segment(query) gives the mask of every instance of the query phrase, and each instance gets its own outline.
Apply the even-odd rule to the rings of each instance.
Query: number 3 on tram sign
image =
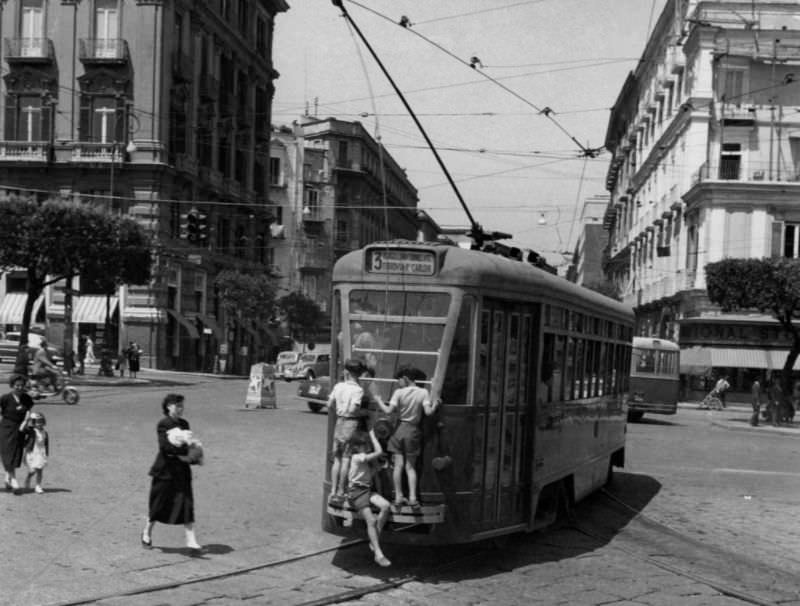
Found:
[[[367,256],[367,271],[374,273],[395,274],[406,274],[431,276],[435,274],[435,254],[431,251],[422,252],[398,249],[370,249]]]

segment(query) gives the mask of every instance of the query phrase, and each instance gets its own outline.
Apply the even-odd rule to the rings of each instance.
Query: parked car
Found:
[[[320,412],[327,407],[327,401],[330,393],[331,385],[329,376],[321,376],[311,380],[302,380],[299,385],[297,393],[298,397],[306,399],[309,409],[313,412]]]
[[[16,359],[21,333],[19,332],[8,332],[0,342],[0,362],[13,363]],[[36,351],[40,346],[44,336],[36,333],[28,332],[28,351],[29,359],[32,359]],[[63,365],[63,356],[60,350],[48,343],[47,350],[52,361],[58,365]]]
[[[285,374],[285,378],[290,379],[306,379],[310,380],[320,376],[329,375],[330,353],[324,353],[308,352],[301,354],[296,364],[286,369]]]
[[[290,351],[283,351],[278,354],[275,366],[275,378],[281,378],[285,380],[289,380],[287,377],[287,370],[295,365],[298,361],[300,357],[300,352]]]

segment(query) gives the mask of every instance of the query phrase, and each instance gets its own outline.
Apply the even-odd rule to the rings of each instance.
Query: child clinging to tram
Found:
[[[332,455],[333,461],[331,472],[331,490],[329,500],[332,504],[344,504],[345,491],[352,450],[352,439],[359,427],[359,421],[367,412],[361,408],[364,391],[358,380],[367,371],[366,367],[362,361],[349,359],[345,363],[344,367],[343,380],[335,384],[328,399],[328,407],[335,410],[337,418],[334,431]]]
[[[373,484],[379,461],[384,452],[373,430],[367,432],[357,431],[351,441],[352,453],[349,470],[348,498],[353,507],[365,519],[369,541],[369,546],[374,555],[375,562],[384,567],[390,566],[391,562],[384,555],[379,544],[379,536],[388,518],[390,503],[376,491]],[[373,511],[373,507],[378,509],[377,515]]]
[[[393,465],[394,505],[397,509],[406,504],[416,509],[420,506],[417,493],[417,483],[416,461],[421,451],[422,432],[420,426],[423,415],[432,415],[440,405],[440,399],[432,403],[428,391],[416,383],[426,378],[423,372],[409,365],[399,368],[395,376],[399,386],[392,395],[387,405],[378,399],[377,403],[384,412],[390,415],[396,412],[399,423],[389,440],[387,449],[392,456]],[[402,482],[404,469],[408,485],[408,500],[403,495]]]

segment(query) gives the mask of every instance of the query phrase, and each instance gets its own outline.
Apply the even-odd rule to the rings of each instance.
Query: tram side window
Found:
[[[539,382],[539,392],[536,398],[541,402],[553,402],[555,372],[556,366],[554,359],[556,353],[555,348],[556,335],[548,333],[544,335],[544,344]],[[558,375],[560,378],[560,371]]]
[[[462,303],[442,385],[442,402],[448,405],[463,405],[467,403],[469,379],[470,343],[472,334],[471,325],[473,302],[471,298],[465,298]]]
[[[574,380],[576,376],[575,368],[576,364],[575,360],[576,340],[574,337],[567,337],[566,350],[566,356],[564,368],[564,400],[571,400],[576,398]]]

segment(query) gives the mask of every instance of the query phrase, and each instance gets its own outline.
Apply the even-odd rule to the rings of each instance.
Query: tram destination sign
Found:
[[[372,249],[367,252],[366,266],[368,271],[373,273],[419,275],[431,276],[435,274],[435,254],[430,251],[417,251],[398,249]]]

